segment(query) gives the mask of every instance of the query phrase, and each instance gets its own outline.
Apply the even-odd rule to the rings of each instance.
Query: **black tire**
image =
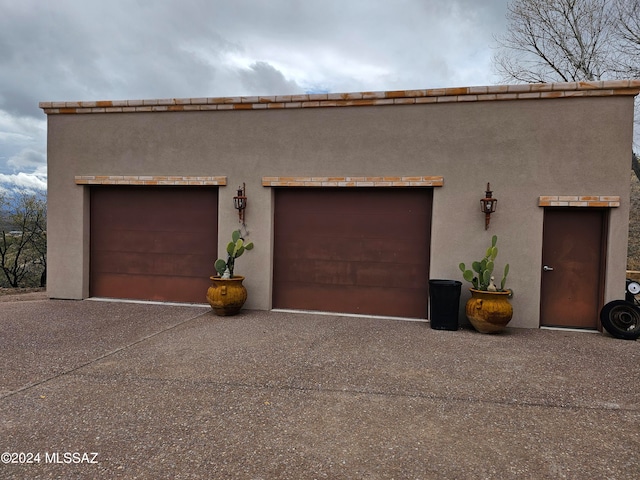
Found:
[[[605,329],[614,337],[629,340],[636,340],[640,335],[640,309],[632,304],[624,300],[616,300],[606,304],[600,312],[600,319]]]

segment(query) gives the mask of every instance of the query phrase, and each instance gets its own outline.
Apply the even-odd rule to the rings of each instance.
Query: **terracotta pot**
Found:
[[[495,333],[503,330],[512,318],[513,314],[513,309],[509,301],[510,291],[502,292],[493,292],[470,289],[472,296],[466,304],[466,314],[473,327],[478,331],[482,333]]]
[[[222,279],[220,276],[210,277],[212,283],[207,292],[207,299],[211,307],[217,315],[224,316],[236,315],[241,309],[247,298],[247,293],[246,288],[241,284],[246,277],[240,276],[235,276],[229,279]]]

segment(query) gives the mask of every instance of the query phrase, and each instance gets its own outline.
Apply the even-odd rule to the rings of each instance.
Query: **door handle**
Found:
[[[552,271],[555,269],[552,267],[550,267],[546,265],[543,266],[543,271]]]

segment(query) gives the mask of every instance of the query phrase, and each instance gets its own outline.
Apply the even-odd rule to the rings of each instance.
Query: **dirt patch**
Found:
[[[41,300],[47,299],[46,288],[0,288],[0,302],[26,301]]]

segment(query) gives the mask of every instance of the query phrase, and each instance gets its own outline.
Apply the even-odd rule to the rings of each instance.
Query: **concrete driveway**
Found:
[[[607,335],[561,331],[510,329],[501,335],[482,335],[471,330],[437,331],[420,322],[244,310],[238,317],[216,317],[207,307],[35,299],[0,303],[0,454],[0,478],[291,479],[544,479],[640,479],[640,342],[618,340]]]

